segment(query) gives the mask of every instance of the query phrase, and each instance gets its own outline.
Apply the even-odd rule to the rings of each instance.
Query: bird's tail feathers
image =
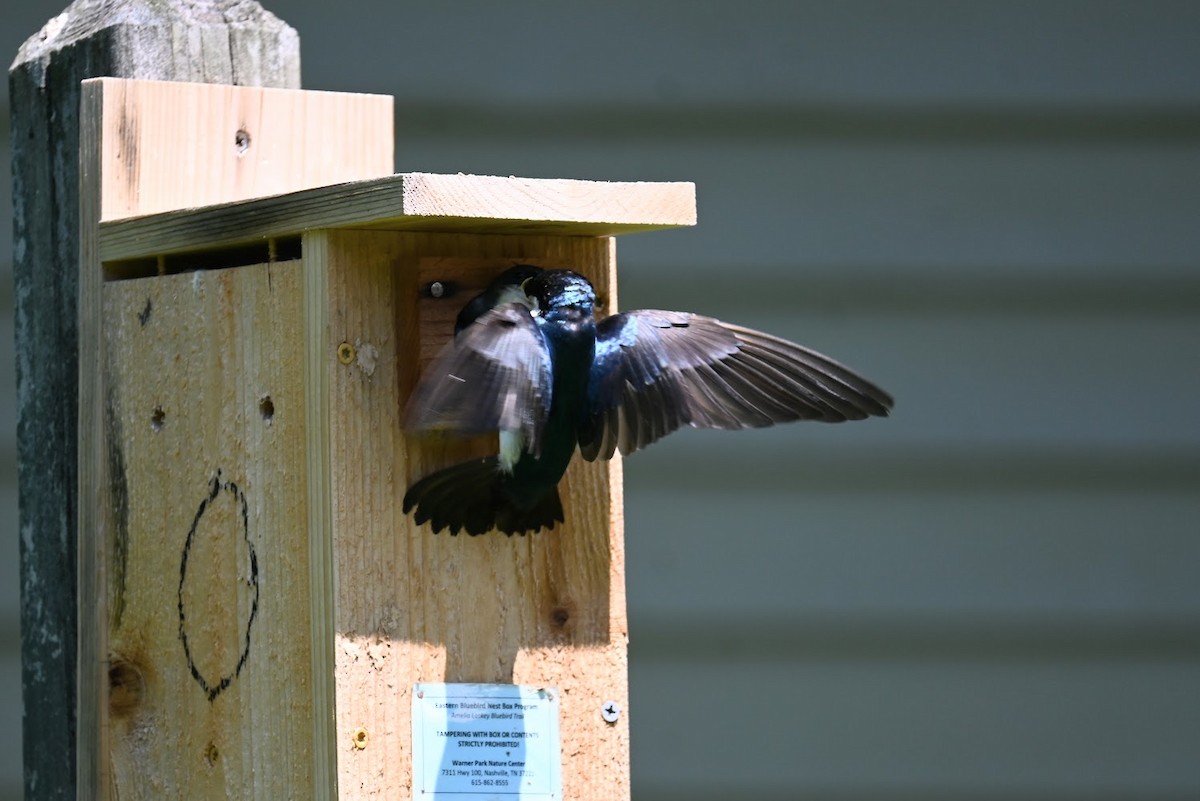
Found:
[[[553,527],[565,519],[557,488],[552,488],[528,507],[518,507],[503,487],[508,475],[501,470],[496,456],[489,456],[455,465],[424,477],[409,487],[403,501],[403,512],[414,511],[414,520],[419,525],[428,522],[435,534],[447,528],[452,536],[464,530],[473,537],[497,529],[511,536]]]

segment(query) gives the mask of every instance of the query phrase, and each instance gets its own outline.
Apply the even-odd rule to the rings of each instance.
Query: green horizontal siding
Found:
[[[1158,621],[1168,626],[1190,621],[1200,636],[1200,598],[1195,579],[1200,547],[1192,522],[1200,518],[1200,494],[1182,489],[1033,490],[978,487],[966,492],[905,488],[893,491],[859,491],[798,483],[793,491],[660,489],[656,480],[626,467],[628,588],[634,640],[638,639],[637,618],[663,629],[673,620],[690,632],[711,624],[731,629],[742,619],[751,632],[790,621],[816,626],[894,624],[911,615],[913,626],[940,621],[1007,626],[1024,623],[1068,627],[1076,620],[1088,628],[1107,620],[1118,633],[1133,623]]]
[[[630,721],[643,719],[636,731],[634,772],[647,796],[716,798],[719,790],[731,798],[775,797],[788,787],[795,797],[916,798],[1078,798],[1083,797],[1182,798],[1200,782],[1194,745],[1200,734],[1200,664],[1156,660],[1105,662],[946,661],[929,664],[890,660],[750,663],[736,659],[679,666],[658,662],[635,664],[631,671]]]

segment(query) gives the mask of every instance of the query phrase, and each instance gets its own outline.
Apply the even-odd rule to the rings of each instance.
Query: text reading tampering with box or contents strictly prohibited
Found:
[[[554,688],[466,683],[417,683],[413,695],[413,799],[428,801],[544,800],[562,800],[558,689]]]

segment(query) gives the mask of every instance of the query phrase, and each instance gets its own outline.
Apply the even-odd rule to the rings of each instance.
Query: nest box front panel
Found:
[[[564,792],[570,797],[588,797],[571,787],[601,786],[628,772],[627,729],[605,723],[597,712],[607,698],[626,704],[626,631],[619,463],[573,462],[562,485],[566,522],[552,530],[511,538],[496,532],[479,537],[436,535],[401,512],[406,487],[426,472],[495,446],[494,437],[467,443],[406,435],[401,426],[405,404],[423,366],[453,334],[453,317],[475,291],[515,262],[567,267],[587,275],[610,308],[615,302],[611,238],[407,233],[379,231],[324,231],[306,236],[304,247],[311,311],[321,299],[323,346],[312,353],[329,374],[327,394],[313,406],[328,419],[330,558],[334,566],[329,613],[335,638],[337,744],[353,742],[356,733],[367,732],[369,746],[339,753],[339,780],[386,793],[408,788],[412,691],[413,682],[482,682],[556,686],[561,689]],[[451,290],[435,298],[428,288],[435,280]]]

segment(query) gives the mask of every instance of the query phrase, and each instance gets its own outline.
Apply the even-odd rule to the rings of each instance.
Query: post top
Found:
[[[300,87],[299,36],[293,28],[253,0],[195,0],[167,2],[156,0],[76,0],[23,43],[10,67],[10,72],[31,64],[38,83],[44,86],[50,59],[83,42],[104,42],[99,52],[106,52],[110,69],[125,77],[294,87]],[[211,46],[217,40],[227,43],[227,48]],[[180,36],[181,29],[193,32],[191,36]],[[98,67],[106,61],[100,59],[88,72]]]
[[[574,235],[610,235],[696,224],[695,186],[690,182],[620,182],[440,174],[413,172],[301,190],[273,196],[101,222],[100,255],[104,262],[240,245],[321,229],[352,228],[418,231]]]

